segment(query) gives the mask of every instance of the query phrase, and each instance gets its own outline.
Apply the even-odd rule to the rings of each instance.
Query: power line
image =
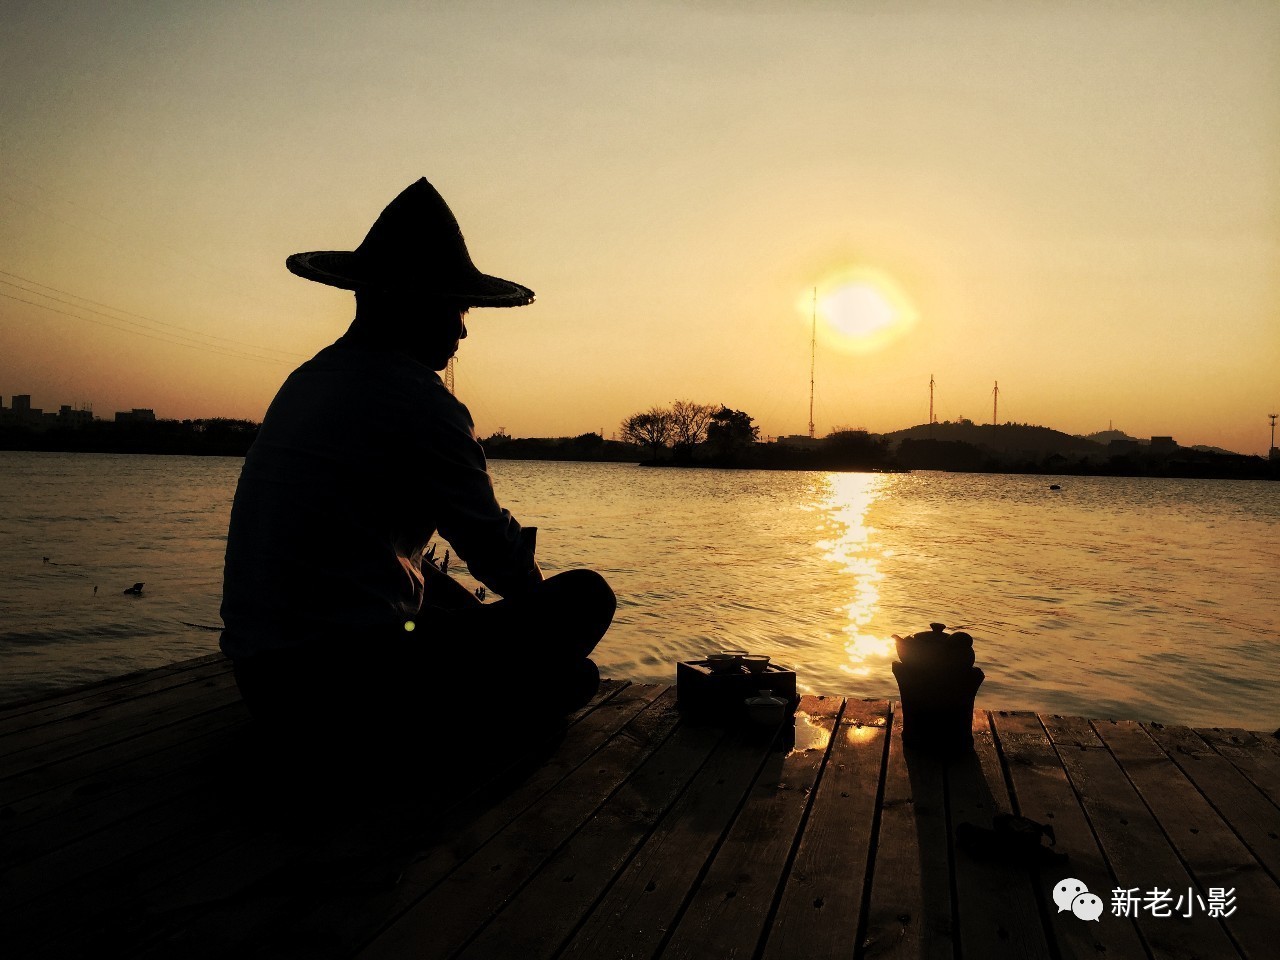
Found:
[[[105,308],[124,317],[117,317],[74,303],[1,279],[0,282],[31,294],[102,315],[114,320],[136,326],[145,326],[123,318],[133,317],[159,327],[167,327],[193,334],[198,338],[220,341],[238,347],[260,352],[277,353],[294,360],[307,359],[301,354],[207,333],[167,321],[158,320],[101,302],[0,269],[0,276],[10,277],[29,285],[53,291],[86,303]],[[171,334],[178,337],[182,334]]]
[[[25,299],[0,291],[0,297],[35,306],[59,314],[119,331],[132,334],[172,345],[198,349],[204,352],[236,359],[242,359],[288,366],[292,362],[276,358],[260,357],[238,352],[232,352],[214,345],[201,343],[197,341],[182,342],[138,330],[131,330],[88,317],[81,316],[49,305]]]
[[[1,282],[23,293],[72,308],[76,313],[0,291],[0,296],[66,316],[170,345],[194,348],[206,353],[236,359],[290,366],[305,358],[304,354],[263,346],[212,334],[134,313],[103,303],[6,271],[0,271],[0,275],[22,283]],[[99,212],[53,195],[52,191],[10,169],[5,175],[15,177],[70,208],[76,217],[74,221],[56,213],[43,203],[14,196],[9,190],[0,191],[0,198],[29,207],[46,218],[62,222],[78,231],[114,246],[119,243],[82,223],[85,213],[128,235],[136,248],[139,237],[135,232]],[[178,250],[166,247],[165,256],[179,256],[207,272],[208,264]],[[106,322],[81,314],[90,312],[111,322]],[[49,291],[81,302],[66,300],[43,291]],[[93,307],[101,307],[113,312],[106,313]]]
[[[45,203],[52,202],[70,207],[78,219],[86,214],[108,224],[123,235],[135,249],[148,254],[155,249],[155,244],[147,237],[92,208],[56,195],[53,190],[9,168],[5,173],[6,178],[12,178],[23,181],[40,192],[51,196],[51,201],[35,201],[18,197],[6,190],[0,196],[14,203],[29,207],[47,218],[63,223],[88,236],[111,245],[118,245],[120,239],[109,237],[92,229],[79,220],[72,220],[52,211]],[[211,263],[197,258],[175,247],[163,247],[163,255],[170,259],[179,258],[193,264],[211,280],[214,272],[227,277],[232,275],[230,271],[222,269],[211,271]]]

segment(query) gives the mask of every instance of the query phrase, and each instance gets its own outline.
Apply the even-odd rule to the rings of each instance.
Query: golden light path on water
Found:
[[[850,580],[846,593],[851,598],[844,608],[847,621],[843,626],[845,660],[840,665],[841,672],[856,677],[870,676],[873,670],[882,671],[894,655],[894,643],[891,637],[877,635],[867,629],[875,615],[879,598],[879,585],[884,578],[880,568],[880,558],[891,555],[875,539],[876,530],[867,524],[868,511],[883,490],[885,478],[879,474],[837,473],[826,476],[827,491],[823,503],[834,536],[816,544],[824,559],[837,564],[841,574]]]

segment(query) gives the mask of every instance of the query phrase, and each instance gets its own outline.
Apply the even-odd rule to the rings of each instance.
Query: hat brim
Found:
[[[444,279],[392,277],[378,272],[355,251],[314,251],[293,254],[287,258],[286,265],[290,272],[305,279],[348,290],[372,287],[393,287],[418,289],[433,295],[457,300],[469,306],[484,307],[510,307],[527,305],[535,300],[534,292],[523,285],[476,271],[463,276]]]

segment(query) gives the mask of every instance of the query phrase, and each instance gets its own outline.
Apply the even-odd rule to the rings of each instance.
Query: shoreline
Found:
[[[1091,461],[1032,463],[993,462],[981,465],[915,465],[854,463],[812,455],[807,451],[781,458],[734,460],[713,459],[661,460],[614,456],[596,457],[572,453],[557,454],[547,451],[505,451],[484,445],[486,458],[495,461],[627,464],[644,468],[858,473],[903,474],[921,471],[955,474],[1010,475],[1057,477],[1115,477],[1147,479],[1253,480],[1280,481],[1280,461],[1241,455],[1204,455],[1216,459],[1176,460],[1152,460],[1138,464],[1099,463]],[[230,449],[220,444],[205,448],[188,445],[145,444],[80,447],[65,445],[0,445],[0,453],[94,454],[116,456],[174,456],[243,459],[248,449],[248,444]]]

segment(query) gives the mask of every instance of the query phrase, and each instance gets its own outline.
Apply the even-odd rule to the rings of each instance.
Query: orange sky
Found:
[[[289,252],[354,247],[384,204],[422,174],[451,202],[480,268],[532,286],[539,300],[527,309],[473,312],[456,379],[482,434],[557,435],[615,429],[628,414],[680,397],[749,411],[768,434],[805,432],[808,418],[810,288],[837,273],[862,270],[891,281],[916,323],[873,351],[849,351],[829,329],[818,336],[815,419],[819,433],[841,425],[888,431],[926,420],[931,374],[939,419],[990,419],[992,382],[1000,381],[1000,417],[1082,433],[1108,428],[1263,453],[1280,391],[1280,5],[1262,2],[1065,5],[1044,2],[640,3],[192,3],[16,5],[0,38],[0,365],[0,394],[31,393],[37,407],[89,401],[99,415],[146,405],[165,417],[260,416],[289,368],[339,335],[351,317],[351,295],[292,277],[282,265]]]

